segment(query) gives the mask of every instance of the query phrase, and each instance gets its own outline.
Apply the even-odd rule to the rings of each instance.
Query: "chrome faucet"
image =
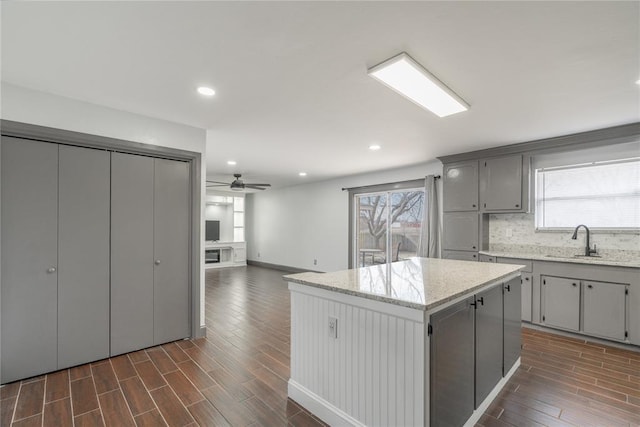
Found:
[[[580,227],[584,227],[586,231],[586,244],[585,249],[584,256],[592,256],[592,254],[596,254],[596,247],[594,244],[594,249],[590,249],[590,232],[589,228],[585,225],[581,224],[576,227],[572,236],[571,239],[576,240],[577,238],[577,234]]]

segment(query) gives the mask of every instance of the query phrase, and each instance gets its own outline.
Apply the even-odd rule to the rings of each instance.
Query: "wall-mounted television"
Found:
[[[220,240],[220,221],[214,220],[207,220],[206,223],[205,241],[216,241]]]

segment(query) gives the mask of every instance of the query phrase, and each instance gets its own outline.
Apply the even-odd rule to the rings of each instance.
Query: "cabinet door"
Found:
[[[148,157],[118,153],[111,153],[111,176],[111,354],[116,355],[152,346],[154,313],[153,263],[154,221],[153,215],[154,191],[154,159]]]
[[[444,166],[443,193],[443,208],[445,212],[452,211],[478,211],[478,161],[471,161],[463,163]]]
[[[479,262],[485,262],[494,263],[496,262],[496,258],[492,256],[484,254],[480,254],[479,257]]]
[[[612,339],[621,340],[625,340],[626,322],[626,286],[621,284],[589,281],[583,281],[583,293],[584,297],[583,312],[583,332],[589,334]]]
[[[247,262],[246,261],[246,249],[243,247],[238,247],[234,248],[234,262],[239,263]]]
[[[570,279],[547,276],[542,276],[542,296],[544,304],[543,311],[543,324],[547,325],[575,331],[579,331],[580,299],[580,290],[579,281],[575,279]]]
[[[109,281],[110,201],[110,155],[107,151],[60,145],[59,150],[59,217],[58,234],[58,369],[69,367],[109,357],[110,285]]]
[[[163,159],[155,159],[154,212],[154,285],[153,289],[154,323],[153,339],[155,345],[184,338],[189,336],[189,282],[189,241],[190,207],[189,163]]]
[[[476,341],[475,355],[476,359],[475,396],[475,409],[479,406],[502,377],[503,353],[503,291],[502,286],[495,286],[476,295],[475,317]]]
[[[522,291],[521,310],[522,316],[522,320],[530,322],[532,321],[532,283],[533,277],[532,273],[522,273],[521,276]]]
[[[474,411],[474,311],[471,305],[473,298],[468,298],[430,316],[430,321],[433,329],[430,341],[430,426],[462,426]]]
[[[5,383],[57,369],[57,253],[58,236],[57,232],[58,188],[58,145],[6,137],[1,138],[1,227],[2,231],[1,248],[1,340],[1,382]]]
[[[461,251],[457,251],[443,250],[443,259],[447,259],[467,261],[477,261],[478,255],[476,252]]]
[[[519,155],[488,159],[482,163],[480,178],[480,199],[483,211],[517,211],[522,209],[522,156]]]
[[[503,376],[507,374],[520,356],[521,350],[521,316],[522,294],[521,277],[516,277],[503,285],[504,321],[504,339]]]
[[[478,251],[478,220],[479,222],[478,213],[474,212],[451,212],[444,214],[443,226],[444,230],[443,243],[443,248],[449,250]]]

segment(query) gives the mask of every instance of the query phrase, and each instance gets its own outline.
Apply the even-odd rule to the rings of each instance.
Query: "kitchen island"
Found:
[[[330,273],[302,273],[285,276],[291,293],[291,376],[288,387],[289,396],[330,425],[375,425],[402,426],[473,425],[520,364],[520,266],[436,259],[412,258],[404,261]]]

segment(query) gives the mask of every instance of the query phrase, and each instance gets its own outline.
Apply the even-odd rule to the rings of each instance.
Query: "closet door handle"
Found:
[[[159,260],[155,260],[154,264],[156,265],[160,265],[161,261],[158,259]]]
[[[51,267],[47,269],[47,273],[50,274],[55,273],[57,271],[56,267]]]

